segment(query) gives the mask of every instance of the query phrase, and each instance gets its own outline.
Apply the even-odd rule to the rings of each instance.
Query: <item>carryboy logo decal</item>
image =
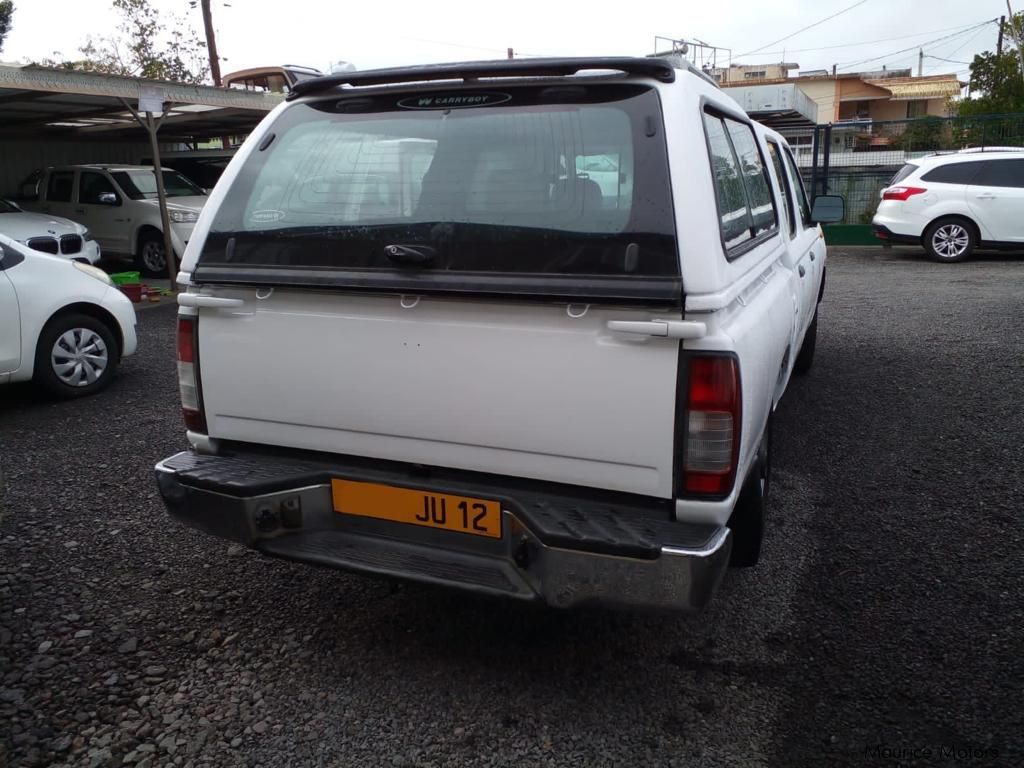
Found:
[[[456,109],[476,107],[491,106],[509,101],[512,98],[510,94],[493,92],[482,93],[477,92],[473,93],[450,93],[428,94],[411,97],[400,100],[397,104],[400,108],[409,109]]]

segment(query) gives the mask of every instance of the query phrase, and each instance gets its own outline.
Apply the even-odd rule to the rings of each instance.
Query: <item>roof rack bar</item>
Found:
[[[521,77],[559,77],[573,75],[586,70],[615,70],[626,74],[651,77],[662,82],[672,82],[675,78],[675,70],[669,62],[659,59],[627,57],[606,57],[580,58],[572,57],[501,60],[454,63],[336,73],[303,81],[292,86],[288,99],[329,90],[341,85],[366,86],[441,80],[468,80],[480,78]]]

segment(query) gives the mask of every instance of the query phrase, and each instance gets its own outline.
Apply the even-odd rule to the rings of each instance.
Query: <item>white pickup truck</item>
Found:
[[[769,488],[772,414],[793,372],[807,371],[812,362],[827,254],[818,221],[842,217],[842,198],[808,200],[786,141],[758,125],[702,73],[648,57],[485,62],[341,73],[299,83],[239,150],[198,221],[179,274],[178,373],[190,449],[156,465],[158,487],[171,514],[187,524],[274,556],[566,607],[588,604],[695,611],[708,603],[728,565],[752,566],[759,558]]]
[[[34,172],[19,185],[20,205],[27,210],[64,217],[87,226],[105,254],[132,255],[137,268],[148,277],[164,277],[168,273],[161,216],[158,202],[156,178],[152,167],[125,165],[75,165],[41,169]],[[169,213],[172,247],[178,257],[182,255],[199,212],[207,200],[204,190],[176,171],[164,167],[162,172]]]

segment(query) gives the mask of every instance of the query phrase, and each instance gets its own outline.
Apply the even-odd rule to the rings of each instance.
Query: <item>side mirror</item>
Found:
[[[104,192],[99,194],[97,200],[99,204],[116,206],[120,204],[120,201],[116,193],[110,192]]]
[[[841,222],[845,217],[845,200],[842,196],[834,195],[820,195],[814,198],[811,216],[813,222],[825,224]]]

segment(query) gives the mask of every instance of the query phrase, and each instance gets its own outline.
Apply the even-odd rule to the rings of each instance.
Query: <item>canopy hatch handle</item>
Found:
[[[207,308],[238,308],[244,306],[245,302],[241,299],[213,296],[201,294],[178,293],[178,305],[184,307]]]
[[[704,337],[708,331],[704,322],[669,320],[631,321],[612,320],[607,322],[608,330],[621,333],[680,339],[699,339]]]

